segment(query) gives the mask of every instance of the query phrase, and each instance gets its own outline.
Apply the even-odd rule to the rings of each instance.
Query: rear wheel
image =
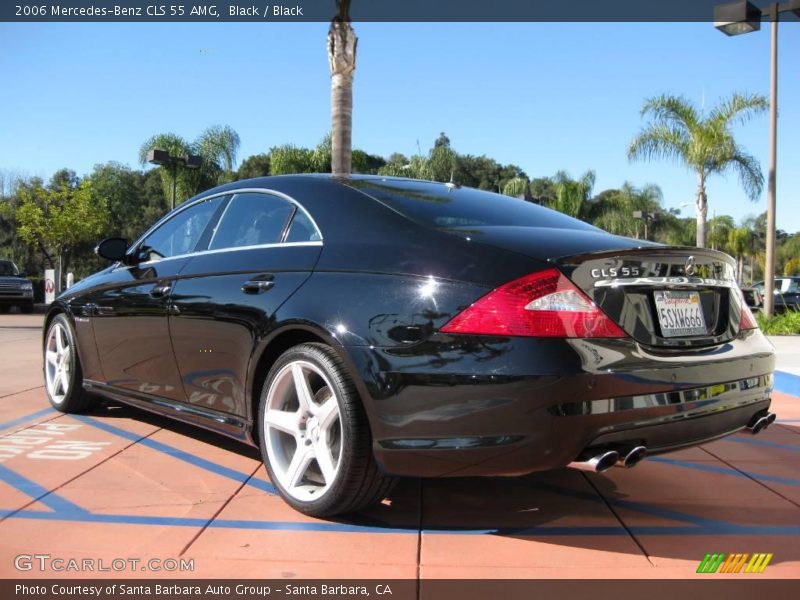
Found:
[[[91,399],[83,389],[83,383],[82,372],[77,351],[76,337],[69,321],[65,315],[59,314],[51,322],[48,328],[44,346],[44,365],[45,387],[51,405],[58,410],[67,413],[81,412],[87,409],[91,404]]]
[[[328,516],[356,511],[383,498],[391,488],[394,479],[381,473],[373,457],[371,434],[361,402],[340,358],[331,348],[323,344],[307,343],[292,348],[279,357],[267,376],[262,393],[259,415],[259,434],[262,454],[271,479],[285,501],[300,512],[315,516]]]

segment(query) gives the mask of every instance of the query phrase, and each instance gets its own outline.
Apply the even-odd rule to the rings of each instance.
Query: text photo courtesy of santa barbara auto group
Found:
[[[0,554],[0,598],[22,600],[393,598],[397,600],[575,598],[795,599],[800,586],[800,103],[800,0],[573,0],[304,0],[281,4],[212,0],[160,4],[142,0],[16,1],[0,5]]]

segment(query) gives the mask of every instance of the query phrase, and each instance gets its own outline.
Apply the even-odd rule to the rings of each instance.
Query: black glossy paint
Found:
[[[265,371],[281,351],[300,341],[316,340],[331,345],[342,357],[363,400],[373,434],[375,456],[388,472],[409,475],[474,475],[519,473],[562,466],[595,446],[644,444],[657,453],[737,431],[768,406],[774,362],[773,348],[758,330],[740,331],[738,290],[730,286],[733,260],[717,251],[675,249],[618,237],[543,211],[541,227],[512,225],[428,227],[365,193],[388,183],[375,177],[283,176],[237,182],[202,194],[230,197],[239,189],[265,189],[293,199],[305,208],[319,227],[322,241],[204,252],[216,226],[212,220],[193,253],[146,264],[117,264],[78,283],[57,300],[47,318],[62,310],[73,318],[87,385],[110,397],[252,442],[253,420]],[[628,338],[574,340],[444,335],[438,330],[463,309],[500,284],[556,265],[626,331]],[[696,338],[662,338],[652,308],[652,290],[688,287],[699,289],[711,334]],[[415,181],[409,194],[422,202],[447,203],[474,191]],[[699,285],[686,277],[686,259],[692,255],[695,277],[708,281]],[[389,180],[393,194],[403,190],[404,180]],[[597,281],[623,279],[621,285],[599,285]],[[157,286],[169,286],[161,297],[151,295]],[[636,278],[621,276],[624,268],[636,270]],[[555,228],[544,225],[552,217],[560,224]],[[487,193],[487,201],[509,202]],[[669,278],[654,286],[650,278]]]

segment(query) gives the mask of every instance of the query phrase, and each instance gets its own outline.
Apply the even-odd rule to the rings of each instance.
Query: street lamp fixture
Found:
[[[727,35],[732,36],[748,33],[759,30],[761,25],[762,11],[752,3],[745,0],[732,3],[714,6],[714,15],[715,27]]]
[[[776,226],[777,137],[777,48],[779,15],[790,11],[800,17],[800,0],[791,0],[783,3],[773,2],[765,13],[752,3],[746,0],[740,0],[736,2],[718,5],[714,9],[715,27],[730,37],[759,30],[761,19],[766,18],[771,21],[771,68],[769,134],[769,160],[765,276],[765,294],[763,311],[768,318],[772,315],[774,306],[775,250]]]
[[[648,224],[658,222],[660,218],[659,212],[649,212],[638,210],[632,212],[633,219],[642,220],[644,224],[644,239],[647,240],[649,239],[648,232]],[[638,238],[638,232],[637,235]]]
[[[190,154],[181,156],[176,156],[170,155],[168,151],[159,149],[151,149],[148,153],[147,159],[149,163],[170,168],[172,172],[172,187],[171,210],[175,208],[177,172],[179,166],[188,169],[199,169],[202,164],[202,157]]]

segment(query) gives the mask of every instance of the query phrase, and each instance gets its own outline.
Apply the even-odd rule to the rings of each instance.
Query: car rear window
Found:
[[[348,182],[351,186],[362,191],[407,217],[429,226],[446,229],[491,226],[515,226],[572,229],[597,230],[593,226],[558,212],[521,199],[470,188],[454,187],[442,183],[397,179],[376,180],[367,179]]]

